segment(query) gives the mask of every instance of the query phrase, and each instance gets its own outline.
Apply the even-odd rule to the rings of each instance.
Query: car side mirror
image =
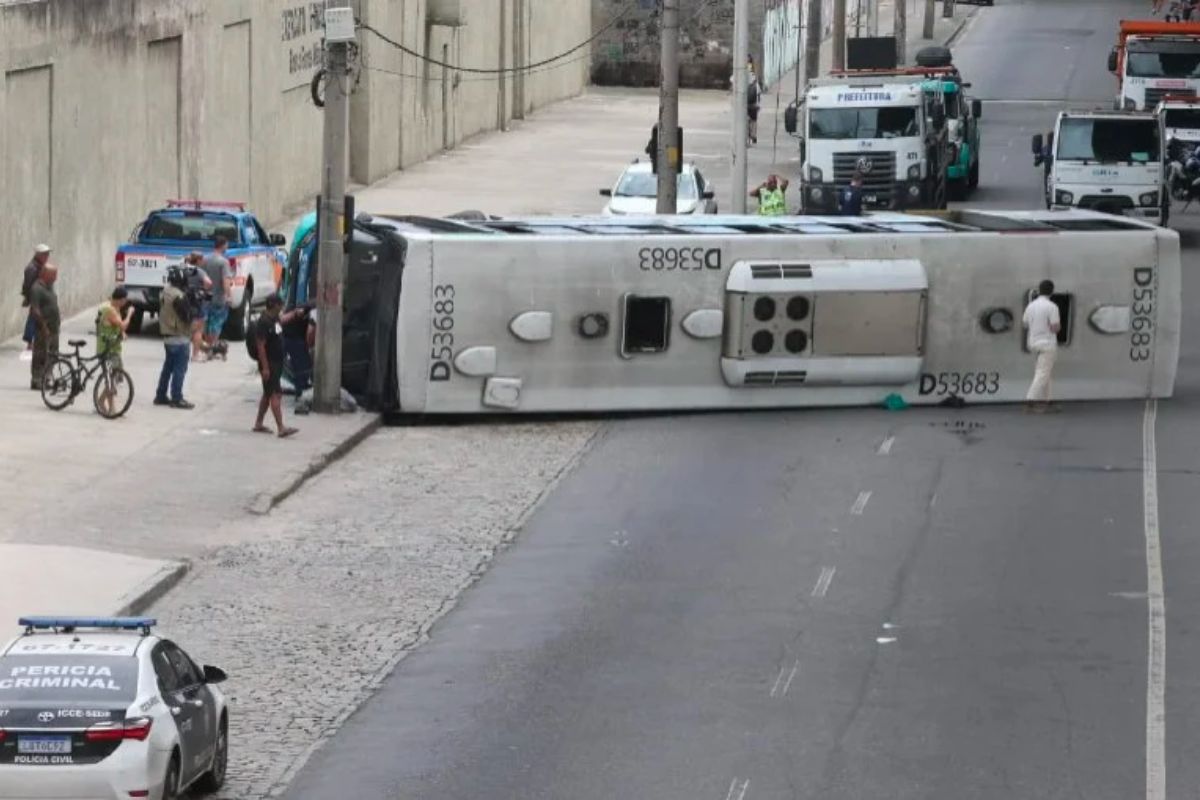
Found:
[[[982,101],[979,99],[973,99],[971,107],[972,111],[972,116],[977,119],[981,119],[982,115]]]
[[[612,189],[600,189],[599,192],[600,196],[608,197],[612,197]]]
[[[715,198],[715,193],[711,190],[706,190],[703,194],[703,199],[710,200]]]
[[[1044,142],[1043,135],[1039,133],[1032,136],[1031,148],[1033,155],[1041,155],[1044,150]]]
[[[222,670],[216,667],[206,664],[203,668],[203,678],[205,684],[217,684],[227,681],[227,674]]]
[[[268,240],[271,245],[281,247],[286,246],[286,238],[283,234],[273,233],[268,235]]]
[[[1108,71],[1115,73],[1118,71],[1118,53],[1116,49],[1112,49],[1108,55],[1107,64]]]

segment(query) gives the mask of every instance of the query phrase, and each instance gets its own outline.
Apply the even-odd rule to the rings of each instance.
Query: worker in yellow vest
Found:
[[[758,200],[759,205],[758,214],[764,216],[781,216],[787,214],[787,210],[785,194],[789,184],[787,180],[772,173],[766,181],[750,192],[750,196]]]

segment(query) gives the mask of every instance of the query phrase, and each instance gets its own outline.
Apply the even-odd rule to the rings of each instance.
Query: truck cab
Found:
[[[1170,200],[1165,190],[1164,147],[1161,116],[1151,112],[1095,111],[1089,112],[1059,112],[1052,137],[1046,141],[1041,134],[1034,135],[1032,143],[1037,163],[1042,163],[1049,156],[1045,190],[1047,207],[1054,209],[1086,209],[1133,217],[1165,226],[1169,216]]]
[[[801,135],[801,202],[804,213],[837,212],[839,195],[857,171],[863,176],[863,207],[869,209],[946,208],[948,167],[951,153],[946,122],[945,98],[938,86],[925,90],[926,73],[921,70],[895,70],[843,72],[812,81],[799,112]]]
[[[1114,107],[1119,110],[1153,111],[1167,95],[1196,97],[1200,91],[1200,22],[1129,21],[1124,19],[1120,24],[1119,42],[1108,55],[1108,69],[1118,78],[1118,91]]]
[[[1157,112],[1162,119],[1164,140],[1169,143],[1175,141],[1189,150],[1194,150],[1200,143],[1200,98],[1194,97],[1169,95],[1158,105]]]

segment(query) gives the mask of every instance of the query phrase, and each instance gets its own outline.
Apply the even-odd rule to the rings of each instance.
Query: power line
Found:
[[[364,65],[364,69],[371,71],[408,79],[433,83],[441,83],[442,76],[432,76],[420,75],[387,69],[386,68]],[[591,59],[591,53],[577,58],[559,62],[542,68],[528,70],[526,74],[539,74],[581,63]],[[499,81],[499,75],[492,76],[459,78],[459,82],[464,83],[478,82],[482,83]]]
[[[621,11],[608,23],[586,40],[571,48],[547,59],[519,67],[486,69],[449,64],[416,51],[392,39],[370,26],[360,23],[360,28],[373,34],[381,40],[404,53],[436,66],[454,71],[478,74],[495,75],[526,72],[557,62],[591,44],[602,35],[612,29],[634,9],[637,0],[630,0]]]

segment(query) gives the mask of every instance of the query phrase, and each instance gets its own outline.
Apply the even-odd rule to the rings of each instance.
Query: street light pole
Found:
[[[747,163],[748,117],[747,94],[749,77],[747,69],[749,40],[748,0],[734,0],[733,82],[732,91],[732,137],[731,146],[732,176],[730,189],[731,195],[730,209],[736,214],[745,214],[747,210],[748,167]]]
[[[657,182],[657,205],[656,210],[658,214],[677,214],[677,177],[680,157],[678,137],[679,71],[679,0],[662,0],[660,27],[661,45],[661,66],[660,103],[658,127]]]
[[[324,126],[322,187],[319,226],[320,239],[319,246],[317,307],[319,313],[317,331],[313,407],[318,413],[336,413],[340,410],[343,320],[342,299],[345,270],[344,255],[344,205],[348,169],[349,79],[349,49],[353,39],[353,17],[350,13],[349,40],[343,27],[340,35],[334,33],[334,22],[340,18],[343,24],[350,5],[346,0],[334,0],[326,11]]]

